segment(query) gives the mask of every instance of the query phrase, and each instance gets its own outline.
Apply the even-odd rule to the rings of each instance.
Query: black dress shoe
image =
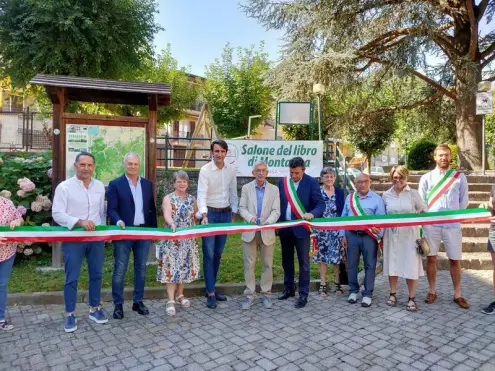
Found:
[[[300,296],[296,302],[294,306],[297,308],[302,308],[306,306],[307,304],[307,296]]]
[[[227,297],[222,293],[216,292],[215,294],[217,302],[218,301],[227,301]]]
[[[117,304],[119,305],[115,305],[114,311],[113,314],[113,318],[116,319],[123,319],[124,317],[123,305],[121,304]]]
[[[143,315],[148,315],[149,313],[149,311],[142,301],[140,301],[136,303],[133,303],[132,310],[138,312],[138,314]]]
[[[217,301],[227,301],[227,298],[223,293],[215,292],[215,296]],[[205,298],[208,298],[208,293],[205,293]]]
[[[294,297],[295,295],[295,291],[293,290],[287,291],[289,290],[284,290],[282,294],[277,298],[280,300],[285,300],[289,298],[290,297]]]

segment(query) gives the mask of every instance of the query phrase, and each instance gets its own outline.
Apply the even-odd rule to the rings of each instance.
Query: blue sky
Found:
[[[277,59],[279,47],[282,43],[282,33],[274,30],[266,31],[253,19],[248,18],[239,8],[239,0],[159,0],[159,13],[156,20],[165,30],[156,35],[155,42],[157,51],[164,49],[167,43],[171,44],[172,53],[180,66],[191,67],[189,72],[197,75],[204,76],[205,66],[213,62],[215,58],[219,58],[226,43],[230,42],[233,47],[249,47],[254,44],[258,46],[261,41],[265,41],[265,50],[273,61]]]

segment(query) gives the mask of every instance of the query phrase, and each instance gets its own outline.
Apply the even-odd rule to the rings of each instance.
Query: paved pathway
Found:
[[[311,294],[308,307],[301,310],[292,307],[292,301],[276,301],[273,309],[269,311],[263,309],[260,302],[247,312],[240,310],[241,297],[231,297],[216,310],[206,309],[203,298],[194,298],[192,308],[180,310],[175,318],[165,316],[165,300],[147,301],[152,314],[144,318],[131,311],[129,305],[125,305],[126,317],[123,321],[110,320],[105,326],[88,321],[83,305],[78,305],[78,331],[73,334],[63,333],[63,307],[59,305],[14,307],[9,310],[12,322],[17,326],[13,332],[0,333],[0,369],[10,370],[196,370],[349,370],[353,369],[446,370],[495,370],[495,316],[481,315],[480,310],[493,296],[490,271],[466,271],[463,278],[464,292],[473,307],[466,312],[452,303],[449,272],[439,272],[439,297],[434,305],[427,306],[422,300],[426,292],[426,281],[422,278],[418,295],[420,311],[412,314],[405,311],[404,306],[406,302],[405,282],[401,282],[398,307],[390,308],[384,304],[388,290],[386,279],[381,276],[377,278],[376,295],[371,309],[348,304],[344,297],[333,294],[328,298],[321,298]],[[105,308],[110,312],[112,308],[108,303]]]

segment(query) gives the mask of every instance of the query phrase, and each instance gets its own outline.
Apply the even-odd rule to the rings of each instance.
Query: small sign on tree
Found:
[[[476,97],[476,114],[479,115],[491,114],[493,111],[493,94],[492,90],[487,92],[477,92]]]

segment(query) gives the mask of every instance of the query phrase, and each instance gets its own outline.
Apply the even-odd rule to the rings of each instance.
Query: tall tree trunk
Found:
[[[455,87],[457,98],[455,102],[456,110],[456,137],[458,152],[459,168],[467,170],[479,170],[482,166],[482,131],[481,116],[476,116],[476,98],[477,84],[481,79],[480,53],[478,48],[474,60],[468,58],[471,36],[470,26],[469,22],[463,22],[457,19],[455,24],[454,33],[454,39],[458,49],[463,57],[451,58],[455,73]]]
[[[371,168],[372,152],[370,151],[368,151],[366,155],[367,157],[367,171],[368,175],[371,175]]]

